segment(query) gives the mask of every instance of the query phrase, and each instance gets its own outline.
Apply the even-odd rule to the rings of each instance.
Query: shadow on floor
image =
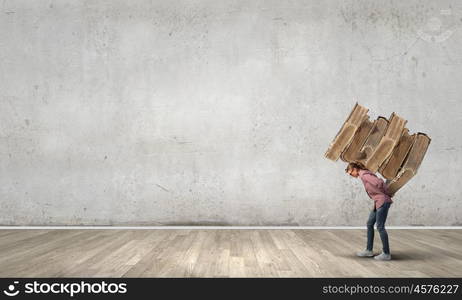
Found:
[[[428,252],[425,256],[421,253],[411,253],[396,251],[398,252],[392,252],[392,261],[423,261],[424,259],[428,259]],[[356,256],[354,252],[352,253],[337,253],[338,256],[341,257],[345,258],[363,260],[367,260],[369,259],[374,260],[374,258],[372,257],[360,257]],[[381,253],[381,251],[375,251],[373,255],[377,255]]]

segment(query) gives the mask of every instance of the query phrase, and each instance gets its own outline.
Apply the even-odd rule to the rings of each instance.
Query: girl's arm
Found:
[[[365,181],[364,183],[367,193],[371,196],[381,194],[387,194],[383,186],[384,183],[383,180],[375,176],[368,174],[364,177]]]

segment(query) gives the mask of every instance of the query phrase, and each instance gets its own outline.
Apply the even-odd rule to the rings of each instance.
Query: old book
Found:
[[[409,129],[405,128],[407,121],[393,113],[388,121],[385,117],[379,117],[371,123],[367,114],[368,110],[356,103],[353,109],[325,153],[325,157],[335,161],[340,157],[345,162],[355,162],[362,163],[365,167],[374,172],[380,172],[383,177],[387,179],[387,183],[390,194],[393,195],[407,183],[416,173],[425,155],[431,140],[425,133],[409,134]]]
[[[353,162],[359,159],[358,155],[361,148],[364,144],[370,133],[375,122],[369,120],[369,115],[361,124],[359,130],[355,134],[351,143],[341,155],[340,158],[345,162]]]
[[[396,114],[392,113],[387,126],[385,133],[378,144],[370,155],[369,154],[365,163],[369,170],[373,172],[377,172],[379,168],[386,159],[391,155],[401,136],[403,132],[404,126],[406,125],[407,121]]]
[[[384,135],[388,125],[388,121],[385,117],[379,116],[374,122],[374,124],[370,134],[369,135],[364,144],[361,148],[359,152],[357,161],[365,165],[369,169],[368,165],[366,163],[368,159],[373,153],[377,146],[379,145],[380,141]]]
[[[407,155],[414,141],[418,134],[409,135],[409,129],[405,128],[401,137],[397,145],[387,161],[382,165],[379,171],[382,176],[387,179],[391,179],[395,178]]]
[[[361,124],[367,116],[368,109],[356,103],[353,109],[334,139],[329,146],[325,154],[325,157],[334,161],[337,161],[341,154],[352,141],[355,134]]]
[[[395,178],[388,184],[388,189],[391,195],[393,195],[401,188],[414,176],[415,176],[422,161],[425,155],[431,140],[426,134],[419,132],[412,145],[411,148]]]

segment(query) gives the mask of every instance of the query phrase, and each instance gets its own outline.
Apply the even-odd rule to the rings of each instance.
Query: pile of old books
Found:
[[[373,172],[378,172],[387,180],[389,192],[393,195],[409,181],[416,173],[425,155],[431,140],[427,134],[420,132],[410,134],[408,129],[405,128],[407,121],[396,114],[392,113],[389,119],[380,116],[374,121],[369,121],[368,109],[356,103],[353,109],[345,122],[335,137],[325,154],[326,158],[336,161],[340,158],[346,162],[356,162],[360,163]]]

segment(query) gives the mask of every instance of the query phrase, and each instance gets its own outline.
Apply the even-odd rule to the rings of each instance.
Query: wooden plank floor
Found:
[[[462,277],[462,230],[424,229],[388,229],[393,260],[386,262],[376,261],[372,258],[360,258],[355,256],[355,252],[365,248],[366,231],[357,229],[337,230],[242,229],[236,230],[195,229],[191,230],[177,229],[55,229],[45,230],[39,229],[17,230],[5,229],[0,231],[0,277]],[[381,244],[376,231],[374,250],[377,254],[381,250]]]

